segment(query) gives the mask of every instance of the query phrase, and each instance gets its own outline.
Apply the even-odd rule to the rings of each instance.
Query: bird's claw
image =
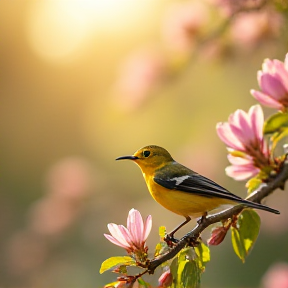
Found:
[[[175,246],[175,243],[176,245],[179,241],[178,239],[174,238],[174,235],[172,234],[166,234],[164,238],[164,240],[167,244],[170,248],[171,247]]]
[[[200,243],[200,241],[198,241],[198,237],[193,237],[188,240],[190,240],[188,244],[188,246],[193,247],[195,247],[199,245]]]

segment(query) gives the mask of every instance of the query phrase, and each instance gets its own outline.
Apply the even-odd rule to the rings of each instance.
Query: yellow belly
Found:
[[[147,182],[148,188],[150,193],[154,199],[156,201],[164,207],[169,210],[177,214],[181,215],[185,217],[190,216],[194,218],[200,217],[206,213],[212,210],[219,208],[223,205],[228,204],[236,204],[230,200],[213,197],[211,198],[201,196],[191,193],[174,190],[167,189],[155,183],[152,179]]]

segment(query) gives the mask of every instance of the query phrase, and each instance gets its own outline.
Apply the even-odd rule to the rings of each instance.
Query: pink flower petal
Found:
[[[245,150],[243,145],[235,136],[232,132],[230,127],[229,123],[225,122],[226,123],[217,123],[216,128],[217,133],[219,137],[227,146],[232,148],[236,150],[243,151]]]
[[[125,237],[125,235],[123,235],[121,229],[119,228],[120,224],[119,226],[113,223],[111,223],[107,225],[108,229],[113,237],[113,238],[117,239],[117,241],[124,245],[129,247],[130,246],[128,242]]]
[[[249,121],[247,114],[247,113],[240,109],[237,109],[234,113],[230,114],[228,120],[229,124],[233,124],[234,126],[246,128],[246,129],[250,128],[248,121]]]
[[[146,251],[145,242],[151,230],[152,224],[152,217],[150,214],[147,218],[144,225],[140,212],[134,209],[131,209],[128,214],[127,223],[128,229],[122,225],[118,225],[113,223],[107,225],[111,235],[105,234],[104,235],[108,240],[114,244],[124,248],[129,252],[134,251]]]
[[[169,286],[171,285],[173,281],[173,277],[171,271],[170,273],[170,269],[166,271],[162,273],[163,274],[159,277],[158,281],[159,285],[158,287],[163,287],[163,288],[167,287],[171,287]]]
[[[262,74],[260,82],[261,84],[261,88],[263,92],[264,93],[271,96],[272,97],[276,100],[281,100],[284,96],[285,98],[286,92],[285,88],[280,80],[270,74],[264,74],[266,73]]]
[[[263,138],[263,133],[264,117],[262,109],[260,105],[253,105],[249,110],[248,114],[250,118],[250,122],[255,136],[258,138],[259,142],[261,142]]]
[[[255,137],[255,135],[252,127],[251,122],[247,113],[240,109],[239,109],[229,116],[229,121],[231,130],[234,135],[242,142],[240,143],[246,144],[252,141]],[[233,129],[237,127],[239,129]]]
[[[136,245],[141,245],[141,244],[143,241],[143,232],[144,228],[143,221],[142,217],[139,211],[134,209],[131,209],[129,212],[127,220],[127,226],[131,236],[132,236],[133,243]]]
[[[264,73],[274,73],[274,66],[273,61],[269,59],[265,59],[262,65],[262,69]]]
[[[232,165],[238,165],[236,166],[251,164],[249,165],[253,165],[253,159],[247,155],[247,158],[237,157],[234,156],[230,154],[229,153],[227,157],[229,161]]]
[[[116,245],[126,249],[129,249],[130,246],[129,245],[125,245],[121,243],[116,239],[110,235],[108,234],[104,234],[105,237],[111,242]]]
[[[285,69],[288,71],[288,52],[285,57],[284,64]]]
[[[118,227],[122,234],[125,239],[130,246],[133,246],[133,241],[131,236],[130,233],[127,228],[122,225],[118,225]]]
[[[280,103],[269,96],[259,91],[253,90],[253,88],[250,92],[254,98],[258,101],[263,105],[273,108],[278,109],[282,109],[283,106]]]
[[[238,127],[231,124],[230,123],[231,130],[232,132],[239,141],[243,143],[244,146],[248,146],[250,143],[255,138],[250,132],[249,134],[250,127],[248,130],[244,130],[244,129]]]
[[[278,60],[274,60],[274,63],[275,71],[274,75],[282,84],[283,85],[286,92],[287,94],[288,88],[288,71],[285,67],[284,63]]]
[[[227,175],[235,179],[236,180],[245,180],[250,178],[258,174],[260,170],[259,169],[254,167],[255,166],[247,165],[243,165],[239,166],[234,165],[226,167],[225,171]]]
[[[143,241],[147,241],[145,240],[149,237],[148,236],[150,233],[152,226],[152,216],[150,215],[146,218],[144,226],[143,238]]]

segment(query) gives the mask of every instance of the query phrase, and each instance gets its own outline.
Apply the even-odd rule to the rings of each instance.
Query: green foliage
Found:
[[[247,180],[246,186],[248,189],[248,195],[255,191],[262,183],[262,181],[259,177],[255,176],[257,177],[251,178],[248,182]]]
[[[208,246],[206,245],[201,241],[200,246],[199,244],[196,248],[195,246],[195,252],[198,257],[197,256],[196,260],[198,263],[199,268],[204,272],[206,264],[210,261],[210,250]]]
[[[159,242],[156,246],[155,248],[154,257],[157,257],[164,253],[168,248],[168,246],[166,242]]]
[[[273,152],[278,142],[283,138],[287,136],[288,136],[288,127],[284,127],[280,129],[278,129],[280,130],[276,132],[272,135],[271,139],[272,143],[272,147],[271,149]]]
[[[160,226],[159,229],[159,235],[161,240],[156,246],[154,254],[154,257],[157,257],[162,254],[168,249],[168,245],[167,244],[164,240],[164,238],[166,234],[166,227],[164,226]]]
[[[277,144],[280,140],[286,136],[288,136],[288,114],[286,113],[278,112],[270,117],[265,123],[264,126],[264,134],[272,134],[271,138],[272,144],[271,150],[274,151],[275,148]]]
[[[117,266],[120,266],[122,270],[123,268],[123,266],[135,266],[136,264],[135,260],[132,257],[128,256],[114,256],[116,257],[111,257],[105,260],[102,264],[99,273],[100,271],[100,274],[104,273],[104,272]]]
[[[254,210],[250,209],[245,209],[239,216],[236,225],[231,227],[232,237],[232,244],[236,255],[242,260],[243,264],[247,255],[248,255],[257,239],[259,233],[261,221],[259,216]]]
[[[210,260],[210,252],[208,247],[202,242],[194,249],[192,248],[184,248],[173,260],[170,267],[170,270],[173,276],[173,284],[170,286],[173,288],[196,288],[200,287],[201,274],[204,272],[206,263]]]
[[[140,277],[140,278],[137,279],[137,280],[141,287],[146,288],[150,287],[149,283],[148,283],[145,281]]]
[[[279,112],[275,114],[274,114],[268,118],[266,122],[264,124],[264,131],[263,129],[264,134],[271,134],[277,132],[281,129],[285,127],[288,128],[288,114],[286,113]]]

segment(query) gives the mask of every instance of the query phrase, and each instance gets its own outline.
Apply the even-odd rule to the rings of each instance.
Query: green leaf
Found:
[[[198,262],[199,268],[203,270],[204,271],[206,264],[206,263],[210,261],[210,250],[208,246],[206,245],[201,241],[199,245],[194,249],[196,253],[197,256],[196,261]]]
[[[136,266],[136,262],[132,257],[128,256],[114,256],[116,257],[112,257],[105,260],[102,264],[99,272],[101,274],[110,269],[118,265],[124,266],[122,265],[129,266]]]
[[[144,281],[141,277],[137,279],[138,283],[145,288],[146,288],[150,287],[149,283],[148,283],[145,281]]]
[[[155,248],[154,257],[157,257],[162,254],[165,253],[166,250],[168,250],[168,246],[166,242],[159,242],[156,246]]]
[[[254,191],[262,184],[262,180],[257,177],[253,177],[255,178],[251,178],[248,182],[247,180],[246,186],[248,189],[248,195],[252,193]]]
[[[202,272],[197,265],[198,264],[194,261],[187,261],[185,264],[183,271],[182,269],[181,280],[181,287],[186,288],[199,288],[200,286],[201,276],[201,272]]]
[[[243,264],[247,255],[248,255],[257,239],[259,233],[261,221],[259,216],[254,210],[250,209],[246,209],[239,215],[236,227],[231,226],[232,238],[232,244],[236,255],[242,260]]]
[[[172,261],[171,265],[170,266],[170,271],[172,275],[173,279],[173,282],[171,286],[172,288],[176,288],[177,286],[175,285],[177,285],[176,281],[177,277],[178,265],[178,258],[176,255]]]
[[[280,129],[278,129],[280,130],[276,132],[272,135],[271,139],[273,144],[272,145],[272,149],[271,147],[272,152],[273,152],[278,142],[283,138],[287,136],[288,136],[288,127],[284,127]]]
[[[199,261],[196,260],[199,258],[195,252],[194,252],[193,248],[189,247],[190,248],[185,248],[181,250],[178,254],[173,260],[170,266],[170,270],[172,274],[173,278],[173,282],[171,286],[173,288],[199,288],[200,284],[201,274],[203,271],[199,266]],[[203,258],[207,259],[206,249],[204,248],[203,255],[205,255]],[[202,248],[199,249],[202,251]]]
[[[288,127],[288,114],[286,113],[278,112],[270,117],[264,124],[264,126],[263,130],[264,134],[269,134],[277,132],[282,128],[284,127]]]

